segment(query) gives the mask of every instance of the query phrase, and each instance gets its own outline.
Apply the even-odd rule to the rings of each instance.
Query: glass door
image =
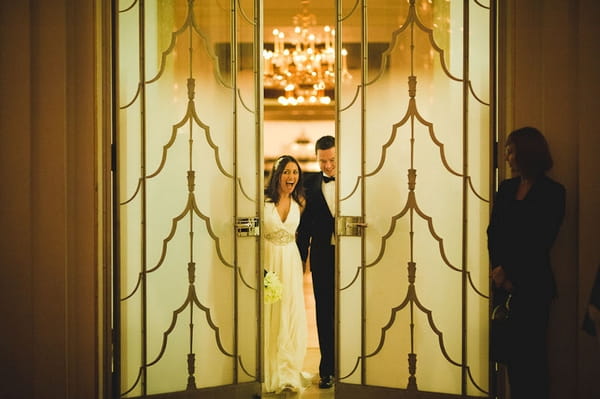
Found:
[[[488,263],[485,236],[492,188],[493,112],[493,39],[494,1],[416,0],[391,2],[382,0],[339,0],[338,5],[337,48],[347,48],[347,59],[336,67],[341,76],[347,67],[352,79],[337,79],[337,138],[339,167],[338,208],[338,379],[336,397],[396,397],[401,390],[411,397],[489,397],[490,385],[488,354]]]
[[[114,2],[115,42],[115,101],[114,172],[115,255],[114,284],[114,397],[161,397],[166,394],[205,391],[211,398],[250,397],[260,392],[261,368],[261,292],[259,222],[262,209],[262,134],[261,129],[262,83],[259,78],[261,37],[259,2],[248,0],[231,1],[157,0],[120,0]]]
[[[197,390],[212,398],[249,397],[261,394],[262,358],[260,232],[264,180],[263,121],[279,135],[292,121],[310,122],[306,129],[335,130],[338,164],[336,257],[337,261],[336,397],[393,397],[404,391],[411,397],[489,397],[491,376],[488,360],[488,266],[485,232],[493,189],[495,6],[494,0],[339,0],[311,5],[311,9],[331,9],[336,14],[325,47],[334,50],[335,63],[316,65],[336,75],[322,93],[317,89],[318,104],[290,105],[291,93],[284,92],[288,105],[278,104],[279,94],[263,105],[263,80],[272,66],[263,56],[263,0],[206,1],[182,0],[114,0],[115,41],[114,230],[114,397],[178,397]],[[282,26],[309,2],[270,2]],[[292,133],[292,144],[307,148],[304,126]],[[312,153],[302,150],[299,157],[310,169]]]

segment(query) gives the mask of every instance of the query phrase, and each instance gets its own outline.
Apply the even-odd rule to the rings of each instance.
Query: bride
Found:
[[[280,279],[282,286],[281,299],[273,303],[265,303],[265,392],[300,391],[303,387],[302,367],[306,350],[307,332],[303,290],[303,267],[295,239],[295,234],[305,202],[301,182],[302,173],[299,164],[292,156],[284,155],[277,159],[273,166],[269,182],[265,191],[264,226],[264,262],[266,272],[274,272]]]

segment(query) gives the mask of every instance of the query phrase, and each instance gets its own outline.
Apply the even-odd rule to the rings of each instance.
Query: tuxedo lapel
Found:
[[[333,216],[330,210],[323,193],[322,188],[322,184],[323,178],[322,174],[319,174],[315,180],[314,186],[313,187],[314,193],[317,193],[317,196],[315,197],[315,201],[319,208],[322,208],[326,210],[332,218]]]

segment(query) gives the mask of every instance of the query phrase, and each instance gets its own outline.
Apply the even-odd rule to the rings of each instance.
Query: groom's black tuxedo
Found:
[[[319,372],[321,377],[334,376],[334,291],[335,247],[332,243],[335,223],[322,191],[322,184],[335,184],[334,182],[323,183],[323,175],[319,173],[311,174],[306,172],[304,180],[304,185],[306,196],[306,206],[300,220],[297,237],[297,242],[303,262],[306,262],[310,246],[310,268],[311,268],[316,309],[316,317],[321,357]]]

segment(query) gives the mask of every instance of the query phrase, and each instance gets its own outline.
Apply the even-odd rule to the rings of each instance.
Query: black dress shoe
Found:
[[[332,388],[333,384],[333,376],[329,375],[331,376],[321,377],[319,383],[319,388],[323,389],[327,389]]]

